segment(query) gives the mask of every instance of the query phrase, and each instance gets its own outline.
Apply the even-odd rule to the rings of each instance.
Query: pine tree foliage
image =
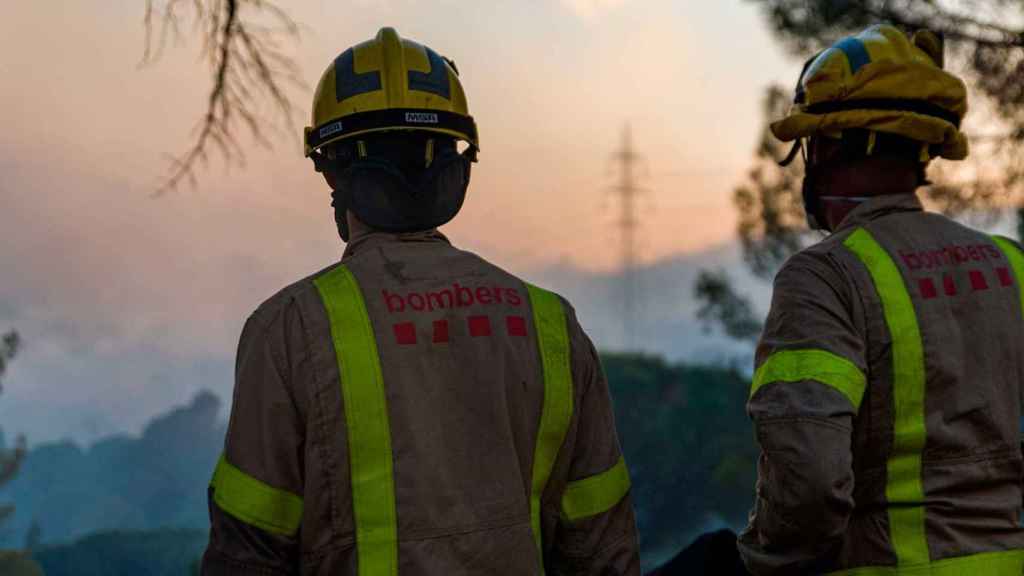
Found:
[[[1024,0],[749,0],[760,5],[771,31],[794,56],[806,58],[841,38],[877,23],[889,23],[908,31],[927,29],[940,33],[946,41],[946,68],[964,78],[970,91],[971,109],[964,127],[971,141],[973,158],[964,163],[938,163],[932,170],[932,180],[939,183],[926,190],[926,196],[936,208],[955,215],[966,210],[1015,207],[1024,201]]]
[[[788,52],[803,60],[841,38],[878,23],[890,23],[908,31],[926,28],[942,34],[946,44],[946,68],[964,78],[969,90],[971,111],[964,124],[973,151],[967,162],[933,162],[928,175],[933,184],[920,191],[930,208],[952,215],[985,214],[992,220],[1005,216],[1017,217],[1019,235],[1024,236],[1024,0],[747,0],[760,6],[769,27]],[[766,123],[783,118],[789,109],[797,74],[794,69],[794,86],[767,87],[764,104],[765,123],[752,167],[734,194],[734,204],[739,214],[738,233],[747,267],[757,276],[769,280],[787,258],[819,237],[806,229],[801,200],[802,163],[798,160],[785,169],[775,164],[789,149],[774,139]],[[717,320],[727,334],[734,335],[737,326],[750,326],[756,317],[743,317],[754,309],[748,300],[730,284],[726,274],[704,271],[695,290],[703,305],[701,318]]]
[[[777,164],[789,152],[789,147],[776,139],[766,125],[762,131],[753,166],[749,171],[745,182],[735,190],[733,200],[739,214],[738,232],[745,262],[756,276],[769,279],[788,257],[808,244],[815,237],[807,229],[801,194],[803,167],[799,160],[784,168]],[[762,105],[766,118],[780,118],[788,111],[792,95],[779,87],[771,87],[767,91]]]
[[[696,293],[702,304],[698,312],[698,317],[708,329],[716,324],[722,327],[727,335],[735,339],[753,341],[757,339],[762,329],[762,322],[758,320],[749,300],[735,291],[727,273],[723,270],[714,271],[702,270],[697,280]]]
[[[15,449],[9,450],[4,447],[0,447],[0,487],[11,480],[17,472],[23,460],[26,449],[24,437],[19,437]],[[9,331],[0,340],[0,382],[9,364],[13,360],[21,345],[21,339],[17,332]],[[0,510],[0,523],[12,514],[14,509],[13,505],[1,505]]]

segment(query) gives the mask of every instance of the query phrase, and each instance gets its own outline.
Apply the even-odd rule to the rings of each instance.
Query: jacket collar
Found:
[[[923,211],[923,206],[916,194],[901,194],[897,195],[886,195],[874,197],[865,201],[851,211],[835,230],[836,233],[856,228],[890,214],[904,212],[918,212]]]
[[[436,229],[409,233],[394,233],[375,231],[361,234],[350,239],[345,248],[343,259],[385,244],[404,243],[441,243],[450,245],[448,238]]]

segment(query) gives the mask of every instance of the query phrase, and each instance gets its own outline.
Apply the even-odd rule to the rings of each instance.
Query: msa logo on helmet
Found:
[[[342,131],[343,129],[343,125],[341,121],[337,121],[322,127],[319,131],[319,136],[321,139]]]
[[[437,113],[419,113],[407,112],[405,115],[405,122],[412,124],[439,124],[439,119]]]

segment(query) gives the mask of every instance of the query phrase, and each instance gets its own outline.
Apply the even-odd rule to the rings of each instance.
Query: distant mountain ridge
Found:
[[[619,351],[633,349],[664,356],[671,360],[745,366],[752,358],[749,344],[736,342],[715,330],[706,331],[696,316],[700,305],[693,292],[701,269],[725,269],[731,274],[739,291],[749,294],[762,312],[766,313],[770,296],[770,284],[756,278],[746,270],[738,243],[728,243],[699,252],[676,255],[638,266],[635,271],[636,319],[634,347],[626,342],[624,324],[624,276],[619,272],[591,272],[569,263],[558,263],[528,272],[527,277],[567,298],[574,306],[581,323],[591,337],[598,349]]]
[[[17,476],[0,490],[0,502],[13,502],[16,507],[14,517],[2,527],[5,539],[0,546],[20,546],[33,521],[38,522],[43,542],[61,542],[101,530],[144,530],[166,527],[205,529],[207,525],[206,488],[221,449],[226,431],[226,422],[221,416],[221,402],[214,394],[204,391],[195,396],[189,405],[176,408],[152,421],[139,437],[120,435],[106,438],[85,449],[70,441],[39,445],[29,452]]]

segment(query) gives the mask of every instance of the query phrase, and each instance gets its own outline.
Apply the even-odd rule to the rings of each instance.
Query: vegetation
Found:
[[[1,550],[0,555],[0,574],[15,576],[44,576],[37,564],[25,553],[9,550]],[[15,449],[8,451],[0,440],[0,488],[8,483],[14,478],[20,467],[25,455],[25,441],[23,437],[19,437]],[[21,345],[21,341],[17,332],[12,331],[5,334],[0,340],[0,382],[5,373],[8,365],[13,360]],[[0,523],[4,522],[14,513],[15,509],[13,505],[1,505],[0,510]],[[27,540],[29,544],[33,543],[38,536],[30,531]]]
[[[271,142],[266,131],[268,124],[260,115],[261,105],[269,104],[274,109],[281,128],[290,130],[297,112],[288,94],[290,88],[305,88],[297,62],[283,49],[282,42],[298,42],[301,27],[285,11],[270,0],[145,0],[144,24],[146,36],[143,66],[158,60],[169,39],[177,39],[183,24],[191,22],[202,38],[203,59],[211,74],[211,85],[207,99],[207,108],[197,125],[193,142],[186,152],[172,159],[168,176],[163,185],[156,191],[158,195],[174,189],[184,180],[196,185],[196,164],[206,164],[212,148],[226,161],[244,164],[246,147],[237,138],[243,127],[257,144],[269,147]]]
[[[193,574],[196,559],[205,547],[208,532],[200,530],[162,529],[148,532],[126,531],[102,532],[85,537],[70,544],[45,547],[36,552],[34,557],[47,576],[188,576]]]
[[[183,528],[205,529],[207,525],[206,488],[222,446],[226,428],[218,418],[220,402],[212,393],[198,394],[189,405],[175,409],[149,423],[140,437],[115,436],[98,442],[87,449],[69,441],[39,445],[27,454],[20,473],[9,485],[0,487],[0,500],[13,500],[18,506],[10,523],[13,534],[36,533],[34,545],[73,540],[90,533],[114,530],[153,530],[168,526]]]
[[[14,450],[7,450],[5,446],[0,445],[0,487],[12,480],[20,467],[25,451],[25,439],[20,437]],[[17,332],[12,331],[5,334],[0,340],[0,384],[10,362],[14,359],[21,344],[20,338]],[[13,505],[0,505],[0,524],[9,517],[14,511]]]
[[[972,111],[965,126],[973,152],[967,163],[935,163],[928,172],[935,184],[921,191],[931,207],[952,215],[983,212],[994,218],[1016,215],[1019,233],[1024,236],[1024,23],[1024,0],[907,0],[895,3],[889,0],[842,1],[826,0],[749,0],[761,6],[766,21],[786,50],[802,60],[842,37],[884,21],[909,30],[928,28],[945,36],[947,52],[946,67],[965,78],[969,86]],[[790,147],[776,141],[765,126],[747,177],[734,193],[734,204],[739,214],[738,234],[749,269],[762,279],[770,279],[788,257],[819,237],[806,229],[800,191],[803,168],[798,160],[785,169],[776,165]],[[760,324],[751,307],[722,272],[704,272],[694,289],[704,305],[702,319],[722,326],[727,334],[750,340],[750,326]],[[784,117],[790,105],[793,86],[768,86],[763,107],[766,122]],[[794,85],[800,67],[794,65]]]
[[[206,484],[217,459],[226,429],[218,418],[219,400],[210,393],[201,393],[189,404],[151,421],[140,438],[113,437],[85,449],[71,443],[42,445],[31,450],[16,481],[0,490],[0,497],[13,497],[19,504],[14,523],[20,535],[29,532],[35,518],[39,527],[33,530],[34,555],[49,576],[104,574],[185,574],[202,550],[207,527]],[[735,370],[668,363],[655,356],[607,354],[602,357],[615,403],[617,427],[631,472],[645,562],[653,562],[671,555],[698,533],[721,525],[742,526],[753,497],[756,455],[752,434],[743,409],[749,380]]]
[[[624,453],[631,472],[644,561],[652,562],[674,553],[698,533],[723,524],[735,527],[743,526],[753,499],[757,454],[751,427],[744,410],[749,384],[748,378],[731,369],[670,364],[657,357],[637,355],[606,354],[603,359],[615,403],[616,422]]]
[[[32,560],[27,554],[16,551],[0,551],[0,574],[7,576],[44,576],[44,572],[37,563]]]

